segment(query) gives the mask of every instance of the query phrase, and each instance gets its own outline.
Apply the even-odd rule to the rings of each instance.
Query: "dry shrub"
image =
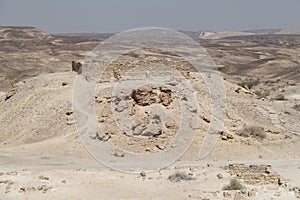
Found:
[[[292,108],[296,110],[296,111],[300,111],[300,104],[297,104],[292,107]]]
[[[231,179],[229,185],[225,185],[223,188],[223,190],[241,190],[245,188],[237,179]]]
[[[254,95],[255,93],[257,97],[260,98],[265,98],[269,96],[270,94],[270,92],[265,90],[256,90],[258,91],[254,91]]]
[[[245,137],[253,137],[259,139],[265,139],[266,137],[266,132],[265,134],[264,129],[263,127],[255,126],[245,126],[245,127],[241,129],[238,133],[238,135]]]
[[[274,99],[275,100],[281,101],[286,100],[285,96],[283,94],[279,94],[275,96]]]
[[[259,79],[246,79],[246,80],[240,83],[237,84],[242,87],[247,89],[251,89],[253,87],[259,84],[260,83]]]
[[[183,180],[194,180],[195,178],[188,174],[184,172],[176,172],[174,173],[168,177],[169,180],[173,182],[177,182]]]

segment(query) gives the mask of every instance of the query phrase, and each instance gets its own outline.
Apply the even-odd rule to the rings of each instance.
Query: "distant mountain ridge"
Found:
[[[117,33],[61,33],[51,34],[44,32],[36,27],[24,26],[0,26],[0,39],[32,39],[32,38],[44,40],[45,39],[53,39],[53,37],[72,37],[76,38],[77,37],[84,38],[90,40],[102,41]],[[264,35],[300,35],[300,30],[278,29],[258,29],[256,30],[234,31],[224,31],[218,32],[202,30],[203,31],[190,31],[178,30],[181,32],[189,36],[194,39],[221,39],[229,37],[239,37],[243,36]]]
[[[258,29],[256,30],[236,31],[224,31],[220,32],[206,31],[179,31],[181,32],[188,35],[194,39],[223,39],[229,37],[237,37],[246,36],[265,35],[300,35],[300,30],[277,29]]]
[[[52,37],[50,34],[46,33],[35,27],[25,26],[0,26],[0,39],[15,40],[20,40],[20,39],[24,40],[29,39],[33,39],[33,38],[42,40],[47,39],[52,39]]]
[[[275,29],[264,29],[262,30],[251,30],[236,32],[187,31],[180,31],[188,35],[200,43],[209,53],[214,61],[220,68],[224,74],[237,75],[256,76],[261,78],[285,76],[285,78],[300,81],[300,63],[299,58],[300,36],[300,31],[295,30]],[[0,26],[0,91],[7,91],[14,83],[36,75],[69,71],[72,61],[84,59],[86,55],[104,40],[115,34],[113,33],[75,33],[49,34],[35,27],[5,26]]]

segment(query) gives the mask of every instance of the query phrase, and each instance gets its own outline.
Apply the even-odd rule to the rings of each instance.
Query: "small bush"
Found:
[[[268,91],[256,90],[258,91],[254,91],[254,94],[256,94],[258,98],[265,98],[270,95],[270,92]]]
[[[280,81],[280,80],[275,81],[273,80],[268,80],[264,82],[264,85],[271,86],[276,83]]]
[[[229,185],[225,185],[223,188],[223,190],[241,190],[245,188],[237,179],[231,179]]]
[[[246,80],[240,83],[237,84],[242,87],[247,89],[251,89],[253,87],[259,84],[260,83],[259,79],[246,79]]]
[[[264,129],[263,127],[255,126],[245,126],[245,127],[241,129],[238,133],[238,135],[245,137],[254,137],[258,139],[262,139],[266,138],[266,132],[265,134]]]
[[[300,111],[300,104],[297,104],[292,107],[292,108],[296,110],[296,111]]]
[[[223,72],[221,71],[225,68],[223,67],[217,67],[217,70],[221,72]]]
[[[287,99],[285,97],[283,94],[279,94],[275,96],[274,100],[282,101]]]
[[[184,173],[186,172],[175,172],[175,173],[169,176],[168,179],[173,182],[177,182],[183,180],[193,180],[196,179],[191,176],[191,175]]]

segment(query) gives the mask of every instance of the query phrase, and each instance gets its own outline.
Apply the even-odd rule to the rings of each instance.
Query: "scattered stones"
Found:
[[[219,173],[218,175],[217,173],[217,178],[219,179],[223,179],[223,175]]]
[[[220,131],[219,133],[221,136],[222,140],[232,140],[233,139],[233,135],[230,134],[223,131]]]
[[[140,176],[143,177],[147,176],[146,175],[146,173],[142,171],[141,173],[140,171]]]
[[[156,147],[161,150],[164,150],[166,147],[166,145],[162,144],[157,144]]]
[[[72,117],[73,111],[69,111],[67,112],[66,113],[66,121],[67,125],[71,125],[75,124],[75,119]]]
[[[284,184],[280,178],[278,178],[277,182],[279,186],[282,186]]]
[[[296,85],[296,81],[292,80],[288,80],[290,81],[287,81],[287,85],[291,86],[295,86]]]
[[[274,196],[279,197],[281,196],[281,193],[280,192],[276,192],[275,191]]]
[[[0,184],[11,184],[14,183],[10,180],[0,180]]]
[[[228,138],[226,136],[222,136],[222,140],[227,140]]]
[[[169,89],[164,87],[160,87],[160,91],[159,98],[161,102],[164,106],[167,106],[171,104],[172,100],[172,95],[171,97],[172,91]]]
[[[10,171],[12,172],[7,172],[6,175],[13,175],[14,176],[18,174],[18,172],[16,171]]]
[[[41,186],[33,187],[35,186],[27,187],[22,187],[19,189],[19,193],[23,193],[27,191],[41,191],[42,193],[46,193],[48,190],[52,188],[53,187],[49,187],[45,185],[39,185]]]
[[[246,195],[238,192],[235,194],[234,200],[244,200],[248,199]]]
[[[73,114],[73,111],[70,111],[66,112],[66,115],[69,116]]]
[[[121,100],[123,101],[120,101],[117,105],[115,109],[117,112],[122,112],[129,107],[128,106],[128,105],[126,101],[125,100]]]
[[[50,189],[52,188],[45,185],[40,185],[42,186],[38,186],[37,189],[38,190],[43,192],[44,193],[45,193]]]
[[[253,191],[248,191],[248,197],[255,197],[257,192]]]
[[[68,84],[68,82],[62,82],[62,86],[67,86]]]
[[[237,93],[241,93],[240,92],[242,88],[238,87],[240,88],[235,89],[236,94]]]
[[[155,90],[150,86],[145,86],[143,87],[142,87],[133,91],[132,96],[132,97],[138,105],[142,106],[146,106],[150,105],[154,103],[158,103],[160,101],[158,95],[159,95],[157,90]]]
[[[162,134],[162,131],[160,126],[159,125],[155,126],[152,124],[151,125],[153,126],[150,126],[146,129],[143,131],[141,135],[143,136],[147,136],[156,137]]]
[[[167,118],[165,124],[166,128],[171,129],[172,129],[176,128],[176,124],[175,120],[171,118]]]
[[[293,191],[294,191],[296,197],[299,198],[300,198],[300,188],[298,187],[294,187],[290,190]]]
[[[270,168],[268,167],[265,168],[265,173],[270,174],[272,172]]]
[[[112,134],[108,132],[106,132],[102,135],[101,135],[97,132],[96,131],[95,135],[90,136],[90,138],[95,139],[102,141],[104,141],[104,142],[109,140],[110,139]]]
[[[75,124],[75,120],[73,120],[67,119],[66,123],[67,125],[71,125]]]
[[[94,98],[96,103],[102,103],[103,101],[103,99],[98,98],[100,97],[95,96]]]
[[[121,70],[119,69],[113,69],[113,75],[116,80],[120,80],[121,78]]]
[[[42,175],[38,177],[40,180],[49,180],[49,177],[46,177]]]
[[[236,89],[235,92],[239,94],[240,93],[241,93],[252,95],[256,95],[248,89],[243,87],[240,87]]]
[[[16,94],[16,89],[12,89],[12,90],[6,93],[4,101],[5,100],[6,101]]]
[[[223,197],[226,198],[231,198],[232,196],[230,191],[224,191],[223,193]]]
[[[204,116],[201,116],[201,119],[205,121],[206,123],[210,123],[210,119]]]
[[[247,194],[247,191],[245,190],[240,190],[241,194]]]
[[[113,152],[113,154],[115,157],[119,157],[120,158],[125,156],[125,152],[121,150],[117,149]]]
[[[155,103],[160,103],[165,106],[169,106],[172,101],[172,91],[169,89],[165,87],[160,87],[148,86],[148,85],[139,88],[133,91],[131,96],[135,101],[138,105],[143,106],[148,106]]]
[[[19,190],[19,192],[25,192],[26,190],[26,188],[25,187],[21,187]]]

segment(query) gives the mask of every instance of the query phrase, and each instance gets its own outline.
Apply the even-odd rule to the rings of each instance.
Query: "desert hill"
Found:
[[[44,74],[56,72],[65,72],[69,70],[71,61],[76,60],[84,59],[85,55],[94,48],[102,41],[112,34],[59,34],[51,35],[31,27],[0,27],[0,31],[2,31],[0,42],[0,61],[1,65],[0,70],[0,90],[5,91],[11,90],[11,85],[20,81],[28,77],[33,77],[40,74]],[[269,31],[253,33],[244,37],[244,33],[249,34],[249,32],[243,32],[243,34],[228,33],[225,38],[217,39],[199,39],[197,32],[184,32],[198,41],[205,48],[206,48],[215,62],[225,74],[259,78],[261,79],[279,77],[299,81],[299,61],[298,57],[299,53],[299,36],[297,31],[282,31]]]
[[[19,26],[21,27],[11,26],[1,26],[0,29],[0,33],[1,35],[0,39],[3,40],[28,40],[32,39],[39,40],[44,40],[51,39],[51,35],[44,32],[34,27],[27,27]]]
[[[100,194],[105,198],[117,197],[120,191],[125,198],[129,198],[133,195],[142,198],[145,194],[151,198],[180,199],[190,198],[213,199],[294,199],[299,198],[300,136],[300,129],[299,36],[278,30],[268,30],[250,31],[240,34],[232,33],[221,39],[198,39],[199,43],[206,48],[218,67],[218,71],[200,73],[191,69],[190,64],[175,55],[150,49],[139,50],[123,55],[110,65],[103,77],[96,81],[96,89],[90,105],[95,109],[96,119],[92,120],[104,130],[104,135],[96,132],[84,138],[76,131],[89,127],[89,123],[76,125],[78,106],[74,100],[74,91],[81,85],[76,85],[76,80],[89,80],[88,76],[71,71],[71,60],[79,60],[84,64],[84,57],[109,34],[69,34],[50,35],[31,27],[1,27],[0,42],[0,85],[0,195],[6,199],[25,198],[54,199],[63,199],[63,194],[76,199],[89,199]],[[88,143],[105,145],[110,143],[123,149],[109,152],[111,164],[122,162],[131,167],[125,160],[132,154],[145,154],[160,153],[169,149],[180,150],[182,143],[172,143],[181,122],[185,122],[196,133],[188,148],[172,165],[154,172],[136,171],[132,174],[107,169],[106,164],[97,161],[83,139],[87,139]],[[221,96],[211,97],[211,92],[207,86],[203,75],[210,77],[220,72],[226,102],[223,128],[209,132],[211,124],[221,116],[212,116],[211,98],[216,100]],[[134,80],[141,81],[148,78],[158,80],[155,85],[126,90]],[[223,188],[233,179],[236,179],[246,187],[228,190]],[[189,99],[184,94],[195,93],[197,106],[187,104]],[[211,142],[213,147],[208,155],[201,157],[199,149],[208,148]],[[181,73],[170,76],[167,69],[171,66],[175,68]],[[179,87],[184,78],[193,88]],[[187,105],[188,115],[181,115],[182,106]],[[117,86],[126,88],[115,92]],[[132,120],[132,124],[126,123],[128,119]],[[140,69],[131,71],[134,66]],[[164,161],[157,159],[157,163]]]

